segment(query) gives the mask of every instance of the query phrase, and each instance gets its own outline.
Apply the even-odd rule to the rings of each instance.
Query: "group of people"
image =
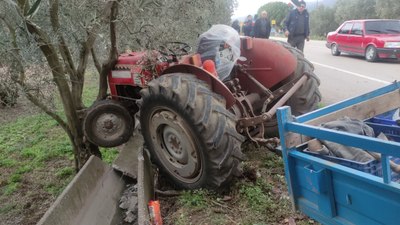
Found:
[[[304,50],[305,40],[309,41],[310,30],[309,25],[309,15],[306,9],[306,4],[304,0],[295,0],[296,9],[291,10],[285,19],[284,24],[285,36],[288,38],[287,41],[291,46],[296,48],[302,51]],[[268,39],[270,35],[271,29],[271,22],[266,11],[262,11],[260,18],[256,18],[257,15],[255,15],[254,21],[252,15],[248,15],[245,22],[244,22],[242,31],[245,36],[260,38],[264,38]],[[239,21],[235,20],[232,27],[240,33],[240,28]]]
[[[244,22],[242,30],[245,36],[249,36],[259,38],[264,38],[268,39],[270,35],[271,29],[271,22],[268,17],[268,15],[266,11],[262,11],[259,19],[256,14],[254,20],[252,15],[248,15],[245,22]],[[232,25],[232,27],[240,33],[240,28],[239,21],[235,20]]]

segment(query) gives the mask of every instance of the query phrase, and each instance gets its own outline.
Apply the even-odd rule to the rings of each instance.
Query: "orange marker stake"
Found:
[[[152,224],[155,225],[162,225],[162,220],[160,208],[160,204],[158,200],[156,201],[149,201],[148,208],[149,206],[149,212]]]

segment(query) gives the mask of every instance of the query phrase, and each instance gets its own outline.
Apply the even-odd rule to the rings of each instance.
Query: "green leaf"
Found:
[[[39,8],[39,6],[41,2],[41,0],[36,0],[36,1],[29,10],[26,15],[27,16],[29,17],[30,16],[34,15],[37,11]]]

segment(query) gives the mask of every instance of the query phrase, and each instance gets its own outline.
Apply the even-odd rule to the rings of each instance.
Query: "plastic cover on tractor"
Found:
[[[236,61],[240,56],[240,38],[238,32],[231,27],[226,25],[213,25],[209,30],[199,36],[199,44],[197,52],[201,55],[202,62],[209,59],[214,61],[215,63],[219,79],[223,81],[228,78],[231,72]]]

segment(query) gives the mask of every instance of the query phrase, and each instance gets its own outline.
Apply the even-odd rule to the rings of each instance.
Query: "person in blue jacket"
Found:
[[[286,18],[285,23],[285,36],[288,37],[288,43],[292,46],[298,49],[303,52],[305,43],[305,40],[309,41],[310,30],[309,27],[309,14],[306,8],[306,3],[302,0],[298,0],[297,8],[289,12]]]

